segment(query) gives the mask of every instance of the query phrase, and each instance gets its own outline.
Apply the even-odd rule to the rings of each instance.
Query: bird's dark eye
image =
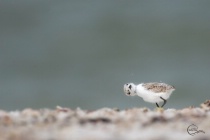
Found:
[[[132,86],[130,84],[129,88],[131,89]]]
[[[132,93],[129,92],[126,94],[130,95]]]

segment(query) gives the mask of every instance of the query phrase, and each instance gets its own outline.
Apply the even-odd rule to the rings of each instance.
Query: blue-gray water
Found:
[[[146,103],[140,98],[134,98],[125,96],[123,92],[123,85],[128,82],[140,83],[142,82],[161,81],[175,86],[176,90],[166,104],[165,108],[178,108],[187,107],[191,105],[197,106],[202,102],[210,98],[209,88],[210,82],[210,1],[181,1],[121,1],[103,0],[82,1],[30,0],[0,0],[0,109],[12,110],[21,109],[28,107],[35,108],[55,108],[56,105],[64,106],[73,108],[80,107],[84,109],[95,109],[103,107],[116,107],[121,108],[140,107],[144,106],[154,108],[154,104]]]

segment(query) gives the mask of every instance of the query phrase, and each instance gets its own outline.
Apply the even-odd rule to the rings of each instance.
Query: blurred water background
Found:
[[[157,1],[141,1],[135,0],[131,1],[119,0],[114,1],[110,0],[93,0],[89,1],[81,0],[68,1],[46,0],[0,0],[0,109],[11,110],[21,109],[29,107],[34,108],[53,108],[57,105],[73,108],[80,107],[84,109],[97,109],[103,107],[116,107],[122,109],[133,107],[144,107],[155,108],[154,104],[146,103],[140,98],[134,98],[125,96],[123,92],[123,85],[128,82],[133,82],[135,83],[161,81],[175,86],[176,90],[169,100],[165,107],[168,108],[181,108],[191,106],[199,106],[200,103],[210,98],[209,90],[210,80],[210,1],[199,1],[195,0]]]

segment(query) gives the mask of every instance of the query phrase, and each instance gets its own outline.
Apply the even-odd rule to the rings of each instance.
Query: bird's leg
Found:
[[[161,112],[165,111],[163,109],[163,108],[158,105],[158,103],[156,103],[157,109],[156,107],[156,111]]]
[[[160,107],[162,107],[166,104],[167,100],[163,99],[165,98],[160,97],[164,102],[162,106]]]

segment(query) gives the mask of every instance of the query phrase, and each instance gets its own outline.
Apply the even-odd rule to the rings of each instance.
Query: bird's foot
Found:
[[[163,112],[164,110],[165,109],[161,107],[157,107],[156,110],[158,112]]]

